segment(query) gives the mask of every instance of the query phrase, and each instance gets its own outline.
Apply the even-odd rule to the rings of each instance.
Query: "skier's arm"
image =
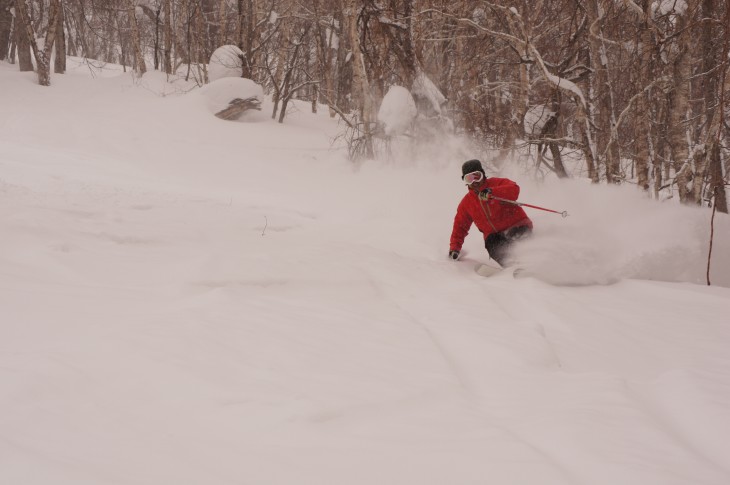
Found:
[[[454,221],[450,242],[450,251],[460,251],[473,221],[471,217],[466,210],[464,201],[462,200],[457,209],[457,212]]]
[[[514,181],[504,178],[490,178],[490,187],[492,190],[492,195],[496,197],[511,200],[515,200],[519,197],[520,189],[518,185]]]

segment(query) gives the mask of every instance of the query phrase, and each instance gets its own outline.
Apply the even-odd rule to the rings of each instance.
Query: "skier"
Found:
[[[457,209],[450,241],[449,259],[458,260],[464,240],[473,222],[484,236],[486,248],[491,258],[504,267],[507,262],[509,249],[512,243],[529,235],[532,231],[533,223],[520,206],[496,200],[492,196],[508,200],[516,200],[519,195],[519,186],[512,180],[505,178],[487,177],[480,161],[475,159],[464,162],[462,166],[462,179],[468,187],[468,192],[461,201]]]

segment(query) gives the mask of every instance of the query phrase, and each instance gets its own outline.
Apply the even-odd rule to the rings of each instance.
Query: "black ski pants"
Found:
[[[524,225],[509,228],[503,231],[490,234],[485,240],[485,246],[491,258],[501,265],[500,266],[505,267],[508,259],[510,246],[516,241],[527,237],[531,234],[532,230],[529,226]]]

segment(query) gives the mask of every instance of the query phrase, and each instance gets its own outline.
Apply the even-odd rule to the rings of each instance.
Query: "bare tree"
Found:
[[[689,53],[690,48],[689,41],[689,33],[686,29],[687,19],[685,15],[681,14],[676,16],[678,34],[675,41],[676,53],[671,63],[669,75],[671,92],[669,102],[668,139],[673,163],[677,176],[677,184],[681,201],[686,202],[692,197],[690,184],[693,177],[692,168],[697,157],[690,158],[690,149],[688,142],[686,116],[688,115],[690,86],[691,68]]]
[[[598,0],[586,0],[586,9],[588,26],[588,46],[590,54],[590,65],[593,71],[593,75],[591,84],[593,121],[596,132],[595,136],[596,150],[599,162],[604,164],[606,168],[606,179],[613,184],[621,179],[618,143],[610,143],[614,133],[615,117],[613,101],[614,89],[610,79],[609,52],[612,43],[604,37],[604,23],[607,12],[605,3]]]
[[[66,55],[67,51],[66,46],[66,37],[64,29],[65,23],[65,15],[63,2],[61,2],[58,9],[56,28],[55,58],[54,61],[54,73],[59,74],[65,73],[66,69]]]
[[[705,138],[707,145],[705,154],[709,168],[710,186],[710,197],[714,197],[714,206],[719,212],[728,213],[728,206],[725,186],[726,180],[723,175],[722,150],[722,128],[726,123],[723,117],[726,104],[729,100],[728,69],[727,61],[722,65],[720,59],[728,59],[730,44],[730,2],[726,2],[724,16],[717,19],[718,3],[714,0],[701,0],[701,17],[706,20],[701,33],[702,61],[701,87],[707,128]],[[719,29],[717,25],[724,25],[723,44],[721,50],[718,40]],[[718,65],[723,67],[716,69]]]
[[[29,20],[26,15],[22,15],[25,11],[25,4],[24,0],[15,0],[15,13],[14,29],[16,38],[19,70],[22,72],[34,71],[31,48],[31,38],[29,35],[29,30],[32,34],[32,28],[26,24]]]
[[[244,54],[243,71],[243,77],[249,78],[253,78],[253,70],[255,46],[254,45],[256,19],[255,16],[256,9],[254,0],[238,0],[237,4],[238,8],[237,39],[236,43]]]
[[[0,0],[0,60],[4,60],[8,58],[10,45],[13,17],[11,10],[13,4],[13,0]]]
[[[28,39],[36,62],[36,70],[38,77],[38,83],[43,86],[50,86],[50,55],[54,43],[56,30],[58,23],[58,17],[60,6],[60,0],[50,0],[48,23],[46,30],[45,42],[42,50],[38,45],[35,38],[35,33],[29,17],[27,6],[25,0],[16,0],[15,4],[16,12],[18,19],[18,28],[23,29],[27,39]]]
[[[147,69],[142,46],[139,27],[136,12],[137,5],[136,0],[126,0],[127,4],[128,13],[131,32],[131,40],[134,57],[134,69],[137,74],[141,76],[145,74]]]
[[[172,18],[171,0],[163,0],[163,24],[164,22],[163,33],[164,39],[163,56],[164,70],[168,75],[173,73],[172,47],[173,43]]]
[[[317,85],[317,99],[322,96],[330,107],[329,112],[331,117],[335,116],[336,112],[333,106],[336,100],[335,89],[336,67],[334,63],[336,59],[335,39],[341,35],[341,31],[337,26],[333,12],[330,11],[324,14],[320,11],[322,6],[320,0],[315,0],[312,6],[312,14],[314,19],[315,37],[315,46],[317,53],[318,72],[322,83]]]
[[[367,157],[372,158],[374,153],[373,148],[372,132],[375,124],[375,108],[371,94],[369,78],[365,66],[358,26],[358,22],[362,9],[356,0],[344,0],[345,21],[347,25],[347,34],[352,53],[351,61],[353,78],[352,85],[352,93],[359,115],[358,125],[362,134],[361,152]]]
[[[279,60],[283,62],[282,67],[283,67],[281,80],[276,90],[279,94],[276,101],[281,101],[281,108],[278,120],[281,124],[285,116],[288,103],[290,102],[295,93],[306,86],[316,81],[309,79],[310,75],[306,68],[305,58],[302,54],[307,47],[306,43],[310,29],[311,24],[308,22],[298,28],[299,32],[291,38],[291,46],[282,50],[285,56]],[[277,107],[275,103],[274,114],[275,117]]]

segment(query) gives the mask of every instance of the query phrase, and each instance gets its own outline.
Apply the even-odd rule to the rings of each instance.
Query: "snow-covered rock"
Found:
[[[382,124],[384,132],[387,136],[394,136],[402,134],[408,130],[412,125],[418,113],[414,99],[408,90],[401,86],[391,86],[384,98],[381,104],[378,114],[378,122]]]
[[[208,68],[208,76],[210,81],[214,81],[220,79],[230,77],[234,78],[243,76],[243,62],[244,54],[236,45],[225,45],[216,49],[211,56]]]
[[[256,98],[261,104],[264,99],[263,88],[250,79],[229,77],[220,79],[205,86],[200,90],[200,95],[204,98],[206,106],[212,114],[216,114],[229,107],[232,101],[239,99],[244,100],[250,98]]]

